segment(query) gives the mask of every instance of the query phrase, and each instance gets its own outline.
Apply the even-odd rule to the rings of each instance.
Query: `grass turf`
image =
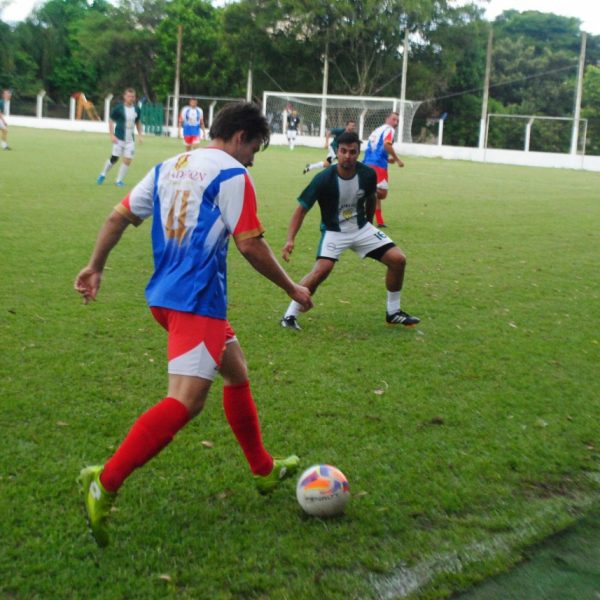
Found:
[[[2,408],[0,470],[0,595],[17,598],[50,597],[310,598],[443,597],[514,564],[527,546],[573,522],[598,491],[600,314],[598,202],[600,174],[408,158],[406,169],[391,168],[391,192],[383,207],[389,234],[409,255],[402,308],[423,318],[418,329],[387,329],[382,265],[346,254],[315,297],[316,309],[300,318],[304,329],[298,336],[277,326],[288,300],[230,249],[230,318],[246,353],[267,445],[275,454],[299,453],[304,464],[332,462],[348,475],[353,495],[344,518],[324,522],[301,515],[291,484],[267,499],[257,496],[248,469],[222,414],[218,381],[204,412],[157,458],[130,478],[118,498],[109,549],[98,550],[87,534],[74,480],[82,466],[104,461],[117,446],[136,417],[165,394],[165,337],[145,307],[143,288],[152,270],[148,224],[127,232],[109,261],[98,302],[85,307],[72,291],[72,281],[89,256],[99,225],[124,193],[113,185],[115,168],[101,187],[94,180],[111,147],[106,136],[11,128],[12,152],[0,153],[0,234],[2,253],[0,300]],[[257,157],[253,173],[268,241],[279,254],[297,195],[309,179],[300,170],[324,152],[273,147]],[[181,150],[177,141],[150,137],[139,149],[126,182],[136,182],[154,163]],[[314,210],[299,235],[289,271],[297,280],[311,267],[318,238],[318,215]]]

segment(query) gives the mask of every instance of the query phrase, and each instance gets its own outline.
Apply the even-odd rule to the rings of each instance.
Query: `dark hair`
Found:
[[[260,138],[263,149],[269,145],[270,137],[270,131],[268,123],[265,117],[261,114],[259,106],[253,103],[245,102],[238,102],[228,104],[218,112],[210,128],[209,134],[212,140],[217,138],[227,141],[233,138],[236,133],[240,131],[244,131],[244,138],[248,141]]]
[[[338,147],[343,144],[347,144],[348,145],[353,144],[357,144],[359,151],[361,146],[361,140],[356,132],[343,132],[337,139],[337,143]]]
[[[346,121],[346,126],[351,123],[355,123],[356,125],[356,121],[354,119],[350,119]]]

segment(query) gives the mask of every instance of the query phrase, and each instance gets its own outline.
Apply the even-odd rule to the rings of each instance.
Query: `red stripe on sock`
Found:
[[[381,209],[376,209],[375,211],[376,221],[377,225],[380,225],[384,223]]]
[[[111,492],[116,492],[128,476],[136,469],[144,465],[170,443],[176,433],[189,422],[189,413],[186,407],[176,399],[167,397],[139,417],[116,452],[106,463],[100,477],[101,482],[105,489]]]
[[[266,475],[270,473],[273,467],[273,460],[270,454],[264,448],[258,415],[251,391],[249,380],[242,384],[231,386],[223,386],[223,402],[226,418],[244,453],[253,473],[257,475]]]

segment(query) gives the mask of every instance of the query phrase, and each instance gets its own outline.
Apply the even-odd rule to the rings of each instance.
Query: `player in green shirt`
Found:
[[[354,132],[356,128],[356,122],[353,120],[347,120],[345,128],[333,128],[327,131],[326,144],[325,146],[328,150],[327,158],[322,161],[308,164],[307,163],[302,173],[305,174],[312,170],[323,168],[326,168],[331,165],[336,156],[339,137],[346,132]]]
[[[132,161],[135,150],[135,142],[134,129],[137,129],[139,142],[142,143],[142,124],[140,118],[141,110],[136,104],[136,91],[132,88],[127,88],[123,95],[123,102],[114,106],[110,114],[109,127],[109,133],[113,144],[111,157],[106,162],[103,169],[97,179],[98,186],[104,183],[107,173],[122,155],[123,159],[115,184],[121,187],[125,185],[124,178]]]
[[[316,175],[301,194],[289,225],[287,240],[282,251],[283,258],[288,262],[294,249],[296,236],[308,211],[318,202],[321,213],[321,238],[314,267],[300,282],[314,294],[321,283],[328,277],[342,253],[348,249],[352,249],[363,258],[368,257],[379,261],[387,267],[386,280],[387,295],[386,322],[391,325],[413,326],[420,322],[419,318],[410,315],[400,309],[400,298],[406,263],[405,255],[388,236],[372,224],[374,214],[377,185],[377,178],[374,170],[358,161],[360,150],[360,140],[355,132],[345,132],[337,138],[337,165],[333,165]],[[282,327],[296,330],[300,329],[297,318],[302,307],[292,300],[280,322]]]
[[[9,89],[7,89],[2,91],[2,97],[0,100],[0,147],[4,150],[10,150],[7,140],[8,126],[5,117],[4,113],[6,109],[5,104],[9,103],[12,95]]]

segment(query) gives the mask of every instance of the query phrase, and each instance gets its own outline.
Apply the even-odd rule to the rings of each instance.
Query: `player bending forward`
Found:
[[[341,135],[338,140],[337,157],[338,163],[317,174],[298,199],[299,204],[292,216],[288,230],[287,241],[283,248],[282,256],[288,262],[294,248],[296,236],[308,211],[318,201],[321,213],[322,233],[314,268],[299,282],[314,294],[321,283],[328,277],[341,254],[348,249],[352,249],[363,258],[369,257],[379,261],[387,267],[386,279],[387,297],[386,320],[388,324],[411,326],[420,322],[419,318],[410,315],[400,309],[400,299],[406,263],[406,257],[390,238],[372,225],[373,214],[377,184],[375,171],[357,160],[360,152],[360,140],[356,133],[347,133]],[[279,324],[285,328],[300,330],[297,318],[303,306],[293,300]]]
[[[142,126],[140,118],[140,110],[136,103],[136,91],[132,88],[127,88],[123,95],[123,102],[116,105],[111,112],[109,122],[109,133],[113,145],[111,156],[106,162],[96,181],[98,185],[103,184],[109,170],[118,162],[119,158],[123,158],[115,183],[119,187],[125,186],[124,179],[135,152],[135,143],[134,128],[138,131],[140,144],[142,140]]]
[[[356,128],[356,122],[353,120],[347,120],[345,128],[333,128],[327,132],[326,146],[328,149],[328,153],[325,160],[313,163],[306,164],[306,166],[303,171],[303,175],[312,170],[323,168],[326,168],[331,165],[336,156],[339,137],[345,132],[353,132]]]
[[[255,191],[246,168],[252,165],[255,153],[269,142],[269,127],[257,106],[249,103],[234,103],[221,110],[211,127],[212,146],[172,158],[154,167],[110,215],[99,233],[89,264],[77,276],[74,287],[83,297],[85,303],[96,298],[107,258],[129,224],[139,225],[144,219],[153,216],[151,232],[155,269],[146,290],[147,300],[154,317],[168,333],[168,392],[165,398],[139,417],[113,456],[102,466],[90,466],[81,471],[79,479],[92,532],[97,543],[102,546],[108,543],[107,521],[118,490],[129,475],[159,453],[186,424],[202,410],[214,378],[219,370],[224,379],[223,398],[225,415],[250,465],[258,491],[263,494],[271,493],[282,480],[297,471],[299,459],[293,455],[285,459],[273,459],[263,445],[259,420],[250,387],[245,359],[234,332],[226,319],[226,264],[228,240],[231,235],[238,249],[257,271],[281,288],[304,309],[311,309],[312,303],[308,289],[294,283],[280,266],[262,235],[263,228],[257,216]]]

